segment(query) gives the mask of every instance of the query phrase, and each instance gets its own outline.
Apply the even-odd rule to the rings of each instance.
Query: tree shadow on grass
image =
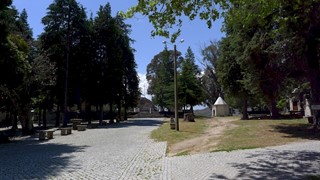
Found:
[[[298,138],[314,140],[320,140],[320,134],[319,130],[315,130],[311,129],[309,124],[300,124],[292,125],[282,124],[278,124],[280,125],[275,125],[271,126],[275,129],[275,131],[286,134],[288,138]]]
[[[285,179],[296,180],[305,179],[313,175],[319,174],[320,160],[320,152],[310,151],[306,151],[276,150],[267,150],[257,153],[253,153],[247,156],[249,160],[244,163],[238,162],[230,163],[231,167],[235,168],[238,173],[233,179],[250,179],[261,180],[270,179],[281,180]],[[209,179],[230,179],[224,175],[216,174],[212,174]]]
[[[59,144],[47,143],[50,141],[37,141],[31,137],[24,140],[13,142],[6,144],[0,144],[0,179],[49,179],[54,177],[58,175],[61,171],[76,172],[80,164],[76,162],[71,162],[72,153],[81,152],[88,147],[84,146],[75,146],[64,144]]]

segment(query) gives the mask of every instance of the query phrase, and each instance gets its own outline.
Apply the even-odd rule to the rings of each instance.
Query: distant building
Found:
[[[133,111],[138,112],[147,112],[152,113],[153,110],[154,112],[156,108],[155,107],[151,100],[148,99],[144,97],[141,97],[138,103],[138,107],[134,109],[136,110]]]
[[[218,97],[218,98],[214,104],[212,108],[212,114],[213,118],[215,116],[229,116],[230,114],[229,106],[227,104],[221,97]]]
[[[301,89],[297,88],[295,88],[292,92],[289,101],[289,112],[292,114],[298,113],[299,114],[308,117],[312,116],[311,109],[309,93],[308,95],[307,91],[302,91]]]

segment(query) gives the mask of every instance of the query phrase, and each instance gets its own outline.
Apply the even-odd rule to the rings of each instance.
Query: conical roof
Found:
[[[214,104],[215,105],[227,105],[227,103],[220,97],[218,97],[218,98]]]

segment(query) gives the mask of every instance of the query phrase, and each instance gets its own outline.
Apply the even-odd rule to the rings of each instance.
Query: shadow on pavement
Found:
[[[33,138],[28,138],[22,141],[19,141],[6,144],[0,144],[0,179],[47,179],[54,178],[55,175],[64,170],[66,170],[66,166],[70,166],[71,153],[84,151],[82,150],[86,148],[85,146],[74,146],[63,144],[53,144],[47,143],[48,141],[41,142],[37,141]],[[68,171],[77,171],[77,166],[80,166],[76,162],[72,162],[71,169],[68,167]]]
[[[248,159],[255,158],[255,161],[244,163],[231,163],[230,165],[235,168],[239,172],[235,179],[252,179],[259,180],[272,179],[281,180],[285,179],[296,180],[305,179],[309,176],[319,174],[320,160],[320,153],[311,151],[289,151],[269,150],[263,152],[259,154],[252,154],[247,157]],[[210,179],[229,179],[222,175],[216,174],[212,174]]]
[[[131,120],[122,121],[119,123],[115,123],[109,124],[109,123],[105,125],[100,125],[96,128],[124,128],[132,126],[144,126],[148,127],[153,126],[160,126],[163,122],[163,120],[161,119],[129,119]]]

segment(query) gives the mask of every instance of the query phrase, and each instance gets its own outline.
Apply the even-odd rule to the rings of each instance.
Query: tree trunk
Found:
[[[279,117],[280,115],[277,107],[276,106],[276,102],[274,98],[271,100],[271,119],[277,119],[281,118]]]
[[[314,105],[320,105],[320,68],[319,61],[317,55],[317,47],[318,43],[315,37],[318,37],[319,35],[320,26],[316,27],[310,28],[309,36],[306,38],[307,44],[306,50],[307,48],[306,55],[307,63],[308,65],[309,79],[311,87],[312,100],[311,104]],[[320,116],[320,110],[314,108],[313,112],[314,120],[313,126],[315,129],[320,119],[319,114]]]
[[[99,107],[99,124],[102,125],[103,119],[103,104],[100,104]]]
[[[33,133],[34,133],[33,124],[32,120],[29,117],[29,112],[28,108],[23,108],[21,112],[19,117],[22,127],[22,133],[25,135],[29,135]]]
[[[86,120],[88,123],[89,124],[91,124],[91,104],[86,102],[85,108]]]
[[[127,118],[127,106],[125,102],[124,107],[124,120],[127,120],[128,116]]]
[[[190,105],[190,110],[192,114],[193,116],[194,114],[194,112],[193,105]]]
[[[38,117],[37,116],[38,120],[38,126],[40,127],[41,126],[41,122],[42,116],[41,117],[42,112],[41,114],[42,110],[43,109],[39,108]]]
[[[110,123],[114,123],[114,117],[113,106],[112,102],[110,102],[109,107],[110,121],[109,120]]]
[[[42,114],[43,123],[43,127],[46,128],[47,126],[46,112],[46,110],[44,107]]]
[[[13,112],[15,113],[11,113],[10,118],[11,119],[13,123],[12,124],[12,129],[18,129],[17,123],[18,123],[17,113]]]
[[[58,104],[56,114],[56,118],[55,127],[59,127],[60,125],[60,107]]]
[[[247,109],[248,105],[247,100],[245,97],[243,101],[242,111],[242,115],[241,119],[244,120],[248,120],[249,119]]]
[[[312,98],[311,105],[320,105],[320,72],[315,69],[309,71],[309,77],[310,81],[311,89]],[[318,124],[320,112],[320,110],[316,109],[312,109],[312,113],[314,117],[313,119],[314,119],[313,127],[316,128],[316,124]]]
[[[121,103],[119,100],[117,107],[118,109],[116,122],[120,121],[119,122],[122,120],[121,119]]]

